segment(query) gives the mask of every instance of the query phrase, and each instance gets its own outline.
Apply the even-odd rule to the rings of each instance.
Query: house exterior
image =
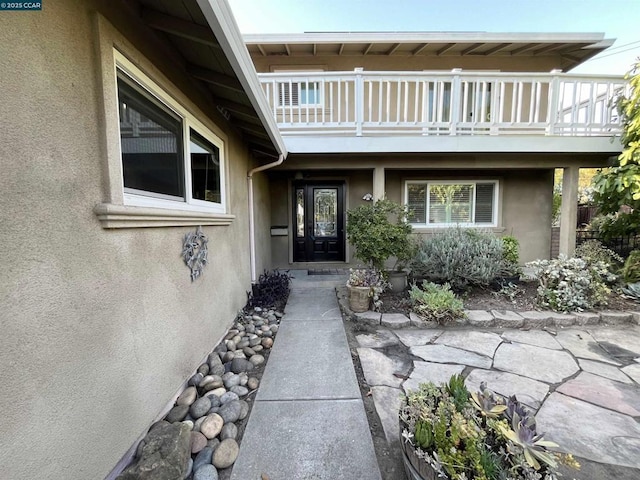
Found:
[[[44,0],[41,11],[0,11],[0,123],[0,161],[4,169],[0,185],[0,308],[1,312],[0,361],[1,378],[0,475],[3,479],[96,479],[108,476],[148,427],[166,411],[185,382],[221,338],[247,300],[253,262],[258,272],[270,267],[269,224],[270,197],[267,176],[259,171],[252,174],[255,242],[250,241],[249,171],[275,161],[285,149],[226,1],[157,1]],[[194,282],[182,256],[184,236],[200,227],[208,239],[208,265]],[[242,111],[231,114],[223,105]]]
[[[427,235],[454,224],[488,229],[499,235],[514,235],[520,242],[521,262],[550,256],[553,169],[564,168],[561,252],[571,253],[575,245],[577,182],[579,168],[606,166],[622,147],[613,137],[621,131],[612,98],[624,85],[622,77],[577,75],[566,72],[614,43],[600,34],[415,33],[315,33],[284,35],[249,35],[244,38],[290,155],[285,163],[270,172],[272,231],[272,256],[274,267],[311,266],[329,262],[358,264],[344,236],[345,211],[372,198],[386,197],[411,207],[414,232]]]

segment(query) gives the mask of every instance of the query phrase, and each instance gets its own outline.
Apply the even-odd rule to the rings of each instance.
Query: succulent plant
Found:
[[[556,443],[544,440],[542,434],[537,434],[535,428],[527,424],[526,418],[522,419],[518,413],[514,411],[512,422],[512,429],[508,429],[502,425],[498,427],[503,435],[515,445],[521,449],[528,464],[536,470],[540,470],[541,466],[540,461],[553,468],[557,467],[557,462],[554,455],[546,450],[548,448],[559,447]]]
[[[627,287],[622,288],[623,295],[637,302],[640,302],[640,281],[635,283],[631,283],[627,285]]]
[[[496,398],[492,391],[487,388],[485,382],[482,382],[479,391],[471,394],[472,405],[478,410],[483,417],[492,418],[498,418],[507,409],[507,405],[503,404],[500,399]]]

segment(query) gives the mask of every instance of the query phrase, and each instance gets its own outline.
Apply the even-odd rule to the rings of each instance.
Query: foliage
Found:
[[[605,228],[605,232],[615,230],[624,235],[635,233],[640,225],[640,61],[626,76],[629,82],[629,91],[625,97],[625,92],[619,92],[616,102],[622,122],[623,132],[621,139],[624,146],[623,150],[618,158],[619,162],[617,166],[602,170],[595,176],[593,181],[595,193],[594,199],[600,210],[606,214],[618,214]]]
[[[288,272],[281,272],[277,269],[272,271],[265,271],[260,276],[257,284],[253,285],[251,292],[247,292],[248,300],[245,308],[249,309],[254,307],[284,309],[290,292],[291,277]]]
[[[554,186],[552,201],[552,226],[559,226],[562,199],[561,188],[562,187]]]
[[[607,298],[611,291],[607,284],[615,281],[616,277],[609,269],[608,264],[598,261],[589,264],[581,258],[567,257],[561,254],[558,259],[548,260],[537,260],[526,265],[536,269],[535,275],[539,282],[537,302],[540,306],[562,312],[571,311],[580,311],[591,308],[597,305],[606,305]]]
[[[629,255],[624,264],[623,271],[623,278],[626,283],[635,283],[640,281],[640,250],[633,250]]]
[[[637,302],[640,302],[640,281],[635,283],[629,283],[626,287],[622,288],[622,295]]]
[[[516,298],[521,296],[524,294],[525,290],[518,285],[510,282],[501,284],[501,288],[496,292],[492,292],[495,297],[502,296],[508,298],[511,303],[516,304]]]
[[[418,246],[416,257],[412,265],[415,274],[440,283],[447,282],[455,289],[462,289],[470,285],[488,285],[499,273],[502,265],[503,253],[502,241],[490,233],[474,229],[465,229],[458,227],[450,227],[430,237],[425,237]]]
[[[519,241],[511,235],[502,237],[503,257],[501,272],[502,273],[508,276],[520,274],[521,270],[519,266]]]
[[[356,287],[370,287],[369,296],[372,300],[375,312],[379,310],[383,303],[379,296],[390,286],[381,271],[374,269],[350,269],[349,277],[347,282],[347,286]]]
[[[457,318],[464,318],[464,312],[463,303],[451,290],[449,284],[440,285],[424,281],[421,289],[414,283],[409,292],[413,311],[420,316],[428,320],[444,324]]]
[[[584,260],[589,264],[593,264],[597,262],[602,262],[609,265],[610,270],[617,271],[624,260],[622,257],[610,249],[606,247],[598,240],[587,240],[576,248],[575,252],[575,256]]]
[[[412,227],[407,221],[407,208],[387,199],[381,199],[373,203],[364,204],[348,211],[347,234],[348,241],[355,247],[355,256],[377,270],[383,270],[385,261],[391,257],[396,257],[398,265],[408,261],[413,255],[413,247],[410,237]]]
[[[536,479],[551,480],[557,477],[556,467],[558,459],[577,468],[571,456],[549,451],[548,448],[558,446],[545,440],[537,433],[534,416],[513,396],[506,401],[487,389],[484,383],[480,385],[480,391],[470,395],[461,376],[453,376],[448,384],[437,386],[432,383],[421,383],[417,390],[409,392],[400,414],[402,436],[407,447],[414,449],[416,456],[432,467],[439,478],[462,480],[494,480],[501,479],[524,480]]]

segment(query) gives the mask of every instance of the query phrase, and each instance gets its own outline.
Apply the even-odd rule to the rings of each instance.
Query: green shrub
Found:
[[[623,273],[624,281],[627,283],[635,283],[640,281],[640,250],[635,250],[630,253],[624,264]]]
[[[441,324],[451,321],[457,318],[464,318],[463,302],[451,291],[449,284],[440,285],[424,281],[421,289],[415,284],[411,285],[410,296],[412,304],[412,309],[415,313],[429,321],[435,321]]]
[[[616,276],[609,271],[608,264],[598,261],[590,264],[580,258],[569,258],[561,254],[558,259],[548,260],[537,260],[526,264],[536,270],[536,277],[539,281],[537,302],[540,306],[562,312],[573,311],[581,311],[599,305],[606,305],[610,290],[607,284],[615,281]]]
[[[503,242],[490,233],[473,229],[465,229],[458,227],[452,227],[430,237],[425,237],[418,246],[418,250],[412,266],[415,275],[440,283],[448,282],[454,289],[462,289],[470,285],[488,285],[501,271],[503,264]]]
[[[575,251],[575,257],[581,258],[587,262],[587,264],[593,264],[597,262],[602,262],[608,264],[611,271],[616,272],[624,261],[618,254],[606,247],[599,240],[588,240],[577,247]]]

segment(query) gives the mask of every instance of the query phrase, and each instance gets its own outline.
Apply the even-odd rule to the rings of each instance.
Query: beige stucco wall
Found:
[[[6,13],[0,16],[0,115],[1,126],[0,157],[3,173],[0,179],[0,314],[2,329],[0,340],[0,369],[2,373],[0,439],[0,478],[80,480],[103,478],[163,409],[197,365],[215,345],[243,305],[250,285],[246,171],[253,164],[243,143],[227,129],[199,91],[171,63],[172,56],[118,3],[60,0],[46,3],[42,12]],[[104,230],[93,212],[94,205],[108,200],[104,122],[101,116],[101,82],[97,58],[95,4],[150,61],[193,100],[192,108],[206,110],[214,121],[203,115],[199,118],[227,141],[228,211],[236,216],[230,226],[209,226],[202,229],[209,238],[209,263],[200,279],[192,283],[180,255],[184,235],[196,227],[145,228]],[[256,178],[259,269],[270,264],[270,250],[265,238],[269,215],[267,184],[263,174]]]
[[[514,235],[520,242],[521,264],[539,258],[549,258],[551,231],[551,218],[553,179],[553,169],[550,165],[542,168],[507,168],[526,158],[510,155],[469,155],[459,158],[455,156],[422,155],[418,158],[395,156],[365,156],[349,157],[339,155],[308,157],[292,156],[278,172],[270,174],[272,196],[271,217],[275,225],[290,225],[289,201],[290,183],[297,172],[304,174],[305,178],[314,179],[327,178],[321,167],[322,163],[332,177],[347,178],[347,209],[365,203],[361,196],[372,191],[373,182],[371,164],[385,165],[385,192],[387,197],[397,202],[403,202],[403,186],[405,181],[411,179],[490,179],[499,181],[498,227],[491,230],[497,235]],[[282,268],[292,267],[289,262],[291,246],[290,237],[272,237],[272,256],[274,264]],[[543,159],[530,159],[532,165],[545,163],[580,162],[579,158],[564,159],[551,157]],[[348,247],[348,265],[355,265],[360,262],[353,257],[353,249]],[[415,230],[419,234],[430,234],[437,230]],[[406,163],[405,168],[392,168],[394,163]],[[309,165],[309,170],[304,169],[305,163]]]
[[[515,72],[547,72],[562,65],[561,59],[556,56],[488,56],[418,56],[354,55],[333,56],[323,55],[296,55],[288,56],[284,55],[272,56],[252,55],[257,72],[269,72],[277,68],[293,68],[305,66],[316,69],[323,69],[329,71],[351,71],[357,67],[362,67],[366,71],[403,71],[426,70],[450,70],[456,68],[471,70],[495,70]]]

